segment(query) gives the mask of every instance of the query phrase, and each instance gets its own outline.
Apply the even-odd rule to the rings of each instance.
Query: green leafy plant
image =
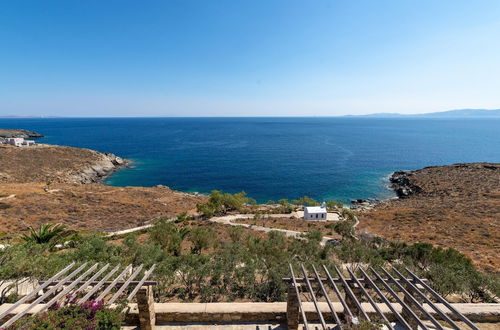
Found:
[[[181,245],[183,240],[185,239],[189,232],[189,229],[185,228],[181,228],[176,226],[171,222],[165,219],[161,219],[151,228],[149,232],[151,240],[157,243],[165,250],[173,255],[178,256],[181,254]]]
[[[192,253],[196,254],[200,254],[204,248],[205,249],[210,248],[215,242],[216,236],[214,231],[210,228],[205,229],[203,228],[195,228],[189,232],[188,238],[193,244]]]
[[[197,205],[197,210],[201,215],[202,217],[206,218],[214,216],[218,216],[226,214],[227,212],[234,211],[244,212],[247,205],[255,205],[256,201],[248,197],[245,192],[240,192],[235,194],[225,193],[215,190],[210,193],[209,200],[205,203],[201,203]]]
[[[39,244],[53,243],[54,244],[57,242],[73,233],[73,231],[69,231],[61,224],[55,224],[55,225],[46,223],[40,226],[41,227],[37,230],[30,226],[29,228],[30,232],[29,234],[22,234],[21,239],[27,242],[31,242]]]

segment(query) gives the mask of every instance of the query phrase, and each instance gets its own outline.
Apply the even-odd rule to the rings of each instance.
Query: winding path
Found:
[[[219,217],[213,217],[207,220],[208,221],[221,224],[233,226],[239,226],[253,230],[262,231],[267,233],[273,231],[278,231],[284,233],[288,237],[292,237],[302,239],[301,235],[305,232],[289,230],[288,229],[274,228],[261,226],[243,223],[233,223],[232,221],[240,219],[246,219],[250,220],[254,218],[255,214],[236,214],[232,215],[228,215]],[[153,226],[153,224],[149,224],[142,226],[128,229],[109,233],[105,237],[109,237],[126,234],[147,229]],[[291,214],[270,214],[265,217],[272,218],[278,218],[289,217]],[[320,244],[324,245],[328,242],[337,241],[333,237],[323,236],[322,240]],[[355,217],[355,224],[352,226],[356,227],[359,223],[358,217]],[[171,222],[175,219],[170,219]]]
[[[241,223],[233,223],[232,220],[243,219],[253,219],[255,215],[251,214],[237,214],[233,215],[229,215],[220,217],[214,217],[209,219],[209,221],[226,225],[235,226],[241,226],[249,229],[266,232],[277,231],[282,232],[288,237],[292,237],[302,239],[301,235],[305,232],[303,232],[290,230],[278,228],[274,228],[266,227],[256,225]],[[325,245],[327,242],[336,241],[334,238],[327,236],[323,236],[322,240],[321,245]],[[278,218],[289,217],[289,214],[272,214],[267,216],[273,218]]]

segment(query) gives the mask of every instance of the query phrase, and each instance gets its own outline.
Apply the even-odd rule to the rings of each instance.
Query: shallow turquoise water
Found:
[[[461,162],[500,162],[500,119],[420,119],[340,118],[106,118],[0,119],[0,127],[31,129],[46,135],[43,142],[89,148],[112,153],[134,160],[134,167],[116,173],[107,180],[107,184],[119,186],[151,186],[162,184],[177,190],[207,192],[213,189],[235,192],[243,190],[261,202],[283,198],[295,198],[306,195],[319,199],[337,199],[345,201],[355,198],[387,198],[394,195],[385,186],[389,173],[401,169],[410,169]]]

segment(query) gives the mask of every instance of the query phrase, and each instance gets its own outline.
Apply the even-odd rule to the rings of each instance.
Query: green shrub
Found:
[[[333,211],[340,209],[343,209],[343,203],[339,201],[332,200],[327,202],[326,203],[327,210],[330,212]]]
[[[193,243],[192,253],[199,254],[205,249],[209,248],[214,245],[216,237],[215,232],[210,228],[195,228],[189,232],[188,236],[189,240]]]
[[[205,203],[201,203],[197,205],[197,210],[204,218],[208,218],[214,216],[220,216],[225,214],[230,211],[236,211],[243,212],[246,205],[255,205],[256,201],[246,196],[246,192],[241,192],[234,194],[225,193],[215,190],[210,193],[209,200]]]
[[[317,201],[307,196],[304,196],[300,198],[295,200],[292,200],[292,204],[298,205],[311,206],[316,206],[321,204]]]
[[[149,231],[150,235],[150,239],[155,243],[159,244],[164,250],[173,255],[178,256],[181,254],[181,244],[189,232],[189,230],[185,228],[180,228],[165,219],[160,219]]]

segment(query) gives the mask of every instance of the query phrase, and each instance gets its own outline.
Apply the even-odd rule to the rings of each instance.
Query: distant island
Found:
[[[453,110],[420,114],[411,114],[389,113],[378,113],[363,115],[347,115],[343,117],[360,117],[383,118],[398,118],[402,117],[407,118],[411,117],[420,118],[470,118],[474,117],[489,118],[491,117],[500,118],[500,109],[494,109],[490,110],[484,109],[460,109],[456,110]]]

